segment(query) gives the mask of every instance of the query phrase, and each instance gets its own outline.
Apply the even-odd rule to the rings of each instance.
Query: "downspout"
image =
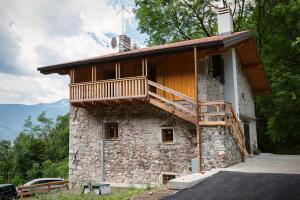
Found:
[[[202,139],[201,128],[199,125],[199,103],[198,86],[198,75],[197,58],[197,49],[198,48],[194,47],[194,55],[195,79],[195,87],[196,111],[196,128],[198,144],[198,149],[199,167],[199,172],[202,173],[203,171],[203,166],[202,149]]]
[[[102,130],[100,142],[100,182],[103,183],[105,179],[104,176],[104,139],[103,141],[104,135],[104,124],[102,120]]]

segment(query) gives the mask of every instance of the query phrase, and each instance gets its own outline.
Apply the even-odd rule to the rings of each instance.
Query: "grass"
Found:
[[[54,200],[52,199],[61,200],[128,200],[132,197],[136,195],[140,194],[145,191],[145,189],[127,188],[112,188],[112,192],[111,194],[103,195],[81,194],[78,193],[80,192],[65,191],[51,192],[53,193],[43,194],[37,195],[27,199],[34,200]]]

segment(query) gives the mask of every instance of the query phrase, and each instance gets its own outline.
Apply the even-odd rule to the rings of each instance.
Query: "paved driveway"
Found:
[[[266,154],[262,154],[249,159],[244,162],[234,166],[227,168],[212,176],[200,183],[189,189],[182,190],[171,196],[165,197],[164,200],[182,200],[186,199],[193,200],[258,200],[300,200],[300,156],[280,155]]]
[[[300,175],[286,174],[278,174],[256,173],[232,172],[226,171],[222,171],[218,173],[200,183],[189,189],[182,190],[170,196],[164,198],[164,200],[236,200],[300,200]]]
[[[232,166],[228,168],[223,169],[229,171],[250,172],[267,173],[272,173],[293,174],[300,174],[300,155],[286,155],[266,154],[261,154],[252,158],[246,159],[246,161],[237,165]]]

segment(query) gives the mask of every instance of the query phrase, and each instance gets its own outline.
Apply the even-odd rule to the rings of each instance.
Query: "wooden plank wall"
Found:
[[[194,73],[193,52],[191,51],[189,52],[183,52],[161,56],[160,55],[160,59],[156,58],[149,59],[149,66],[151,67],[156,66],[156,82],[177,91],[182,93],[192,98],[195,98],[195,88]],[[163,95],[165,98],[172,99],[171,94],[165,94],[164,95],[162,91],[158,91],[158,94]]]
[[[74,83],[84,82],[88,82],[92,81],[92,68],[90,67],[82,67],[80,68],[75,68],[74,71]]]
[[[121,62],[121,76],[122,78],[138,76],[142,76],[142,59],[132,59],[130,60],[126,60]]]

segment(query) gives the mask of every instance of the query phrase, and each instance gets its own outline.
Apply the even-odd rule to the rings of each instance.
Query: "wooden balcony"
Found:
[[[143,76],[138,77],[122,78],[117,79],[98,81],[93,82],[77,83],[69,85],[70,91],[70,103],[75,103],[97,101],[118,100],[123,99],[127,99],[146,98],[148,91],[147,79]]]

